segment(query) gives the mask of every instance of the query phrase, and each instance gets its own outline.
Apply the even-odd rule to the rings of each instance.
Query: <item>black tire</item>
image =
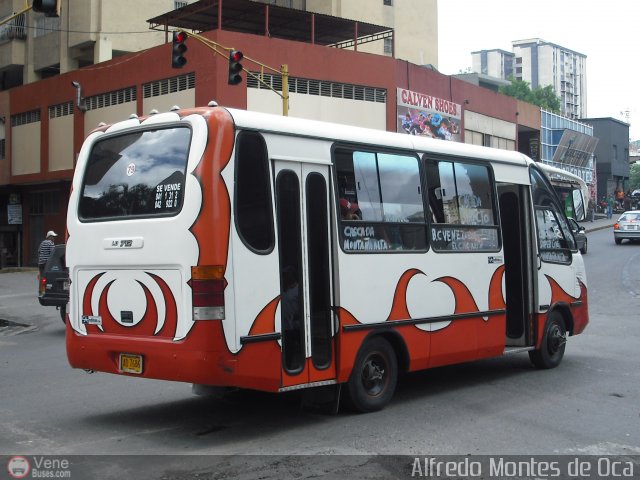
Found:
[[[62,322],[64,323],[62,324],[66,324],[66,305],[64,305],[59,307],[59,310]]]
[[[586,238],[582,249],[580,249],[581,254],[586,254],[588,249],[588,241]]]
[[[615,242],[618,246],[619,245],[622,243],[622,239],[620,238],[615,238]]]
[[[397,367],[397,359],[394,351],[390,344],[382,337],[376,337],[364,343],[358,354],[354,367],[347,385],[347,391],[350,404],[356,411],[365,413],[381,410],[390,402],[396,388],[398,372]]]
[[[564,319],[559,312],[553,311],[548,316],[540,350],[529,351],[529,358],[536,368],[545,369],[555,368],[560,364],[564,355],[566,344],[566,336],[567,334]]]

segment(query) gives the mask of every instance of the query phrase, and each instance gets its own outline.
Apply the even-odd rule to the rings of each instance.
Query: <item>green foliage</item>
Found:
[[[631,164],[630,169],[629,185],[629,189],[632,191],[640,188],[640,161],[635,163]]]
[[[544,109],[559,114],[561,105],[559,100],[551,86],[542,87],[538,87],[532,90],[528,82],[521,80],[517,80],[510,76],[511,85],[500,87],[499,92],[523,101],[537,105]]]

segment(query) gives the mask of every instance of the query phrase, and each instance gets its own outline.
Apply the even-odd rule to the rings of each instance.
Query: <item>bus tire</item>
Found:
[[[536,368],[545,369],[555,368],[560,364],[564,355],[566,344],[566,337],[567,333],[563,316],[558,311],[552,311],[548,316],[542,341],[541,349],[528,352],[530,359]]]
[[[365,342],[358,353],[355,364],[347,384],[348,397],[351,405],[356,411],[364,413],[381,410],[390,402],[396,387],[398,373],[397,360],[394,350],[389,343],[383,337],[376,337]]]

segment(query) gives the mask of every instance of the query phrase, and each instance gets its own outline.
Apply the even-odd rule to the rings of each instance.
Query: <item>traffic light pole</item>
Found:
[[[257,80],[262,85],[269,89],[282,98],[282,112],[283,116],[288,116],[289,105],[288,70],[288,64],[282,64],[280,70],[278,70],[250,57],[244,56],[243,58],[261,67],[261,75],[256,75],[245,69],[246,74]],[[198,34],[179,29],[178,31],[183,32],[189,37],[191,37],[199,41],[219,55],[228,58],[229,53],[235,49],[223,46]],[[279,92],[270,85],[265,82],[262,77],[265,69],[280,74],[282,78],[282,93]]]

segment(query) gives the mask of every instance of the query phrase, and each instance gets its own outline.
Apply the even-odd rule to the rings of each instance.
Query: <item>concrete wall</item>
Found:
[[[12,137],[11,160],[11,175],[21,175],[39,173],[40,169],[41,126],[41,122],[34,122],[28,124],[12,127],[11,133]]]
[[[73,148],[73,142],[69,140],[73,138],[74,115],[66,115],[61,117],[55,118],[49,120],[48,171],[55,171],[73,169],[75,158]]]

